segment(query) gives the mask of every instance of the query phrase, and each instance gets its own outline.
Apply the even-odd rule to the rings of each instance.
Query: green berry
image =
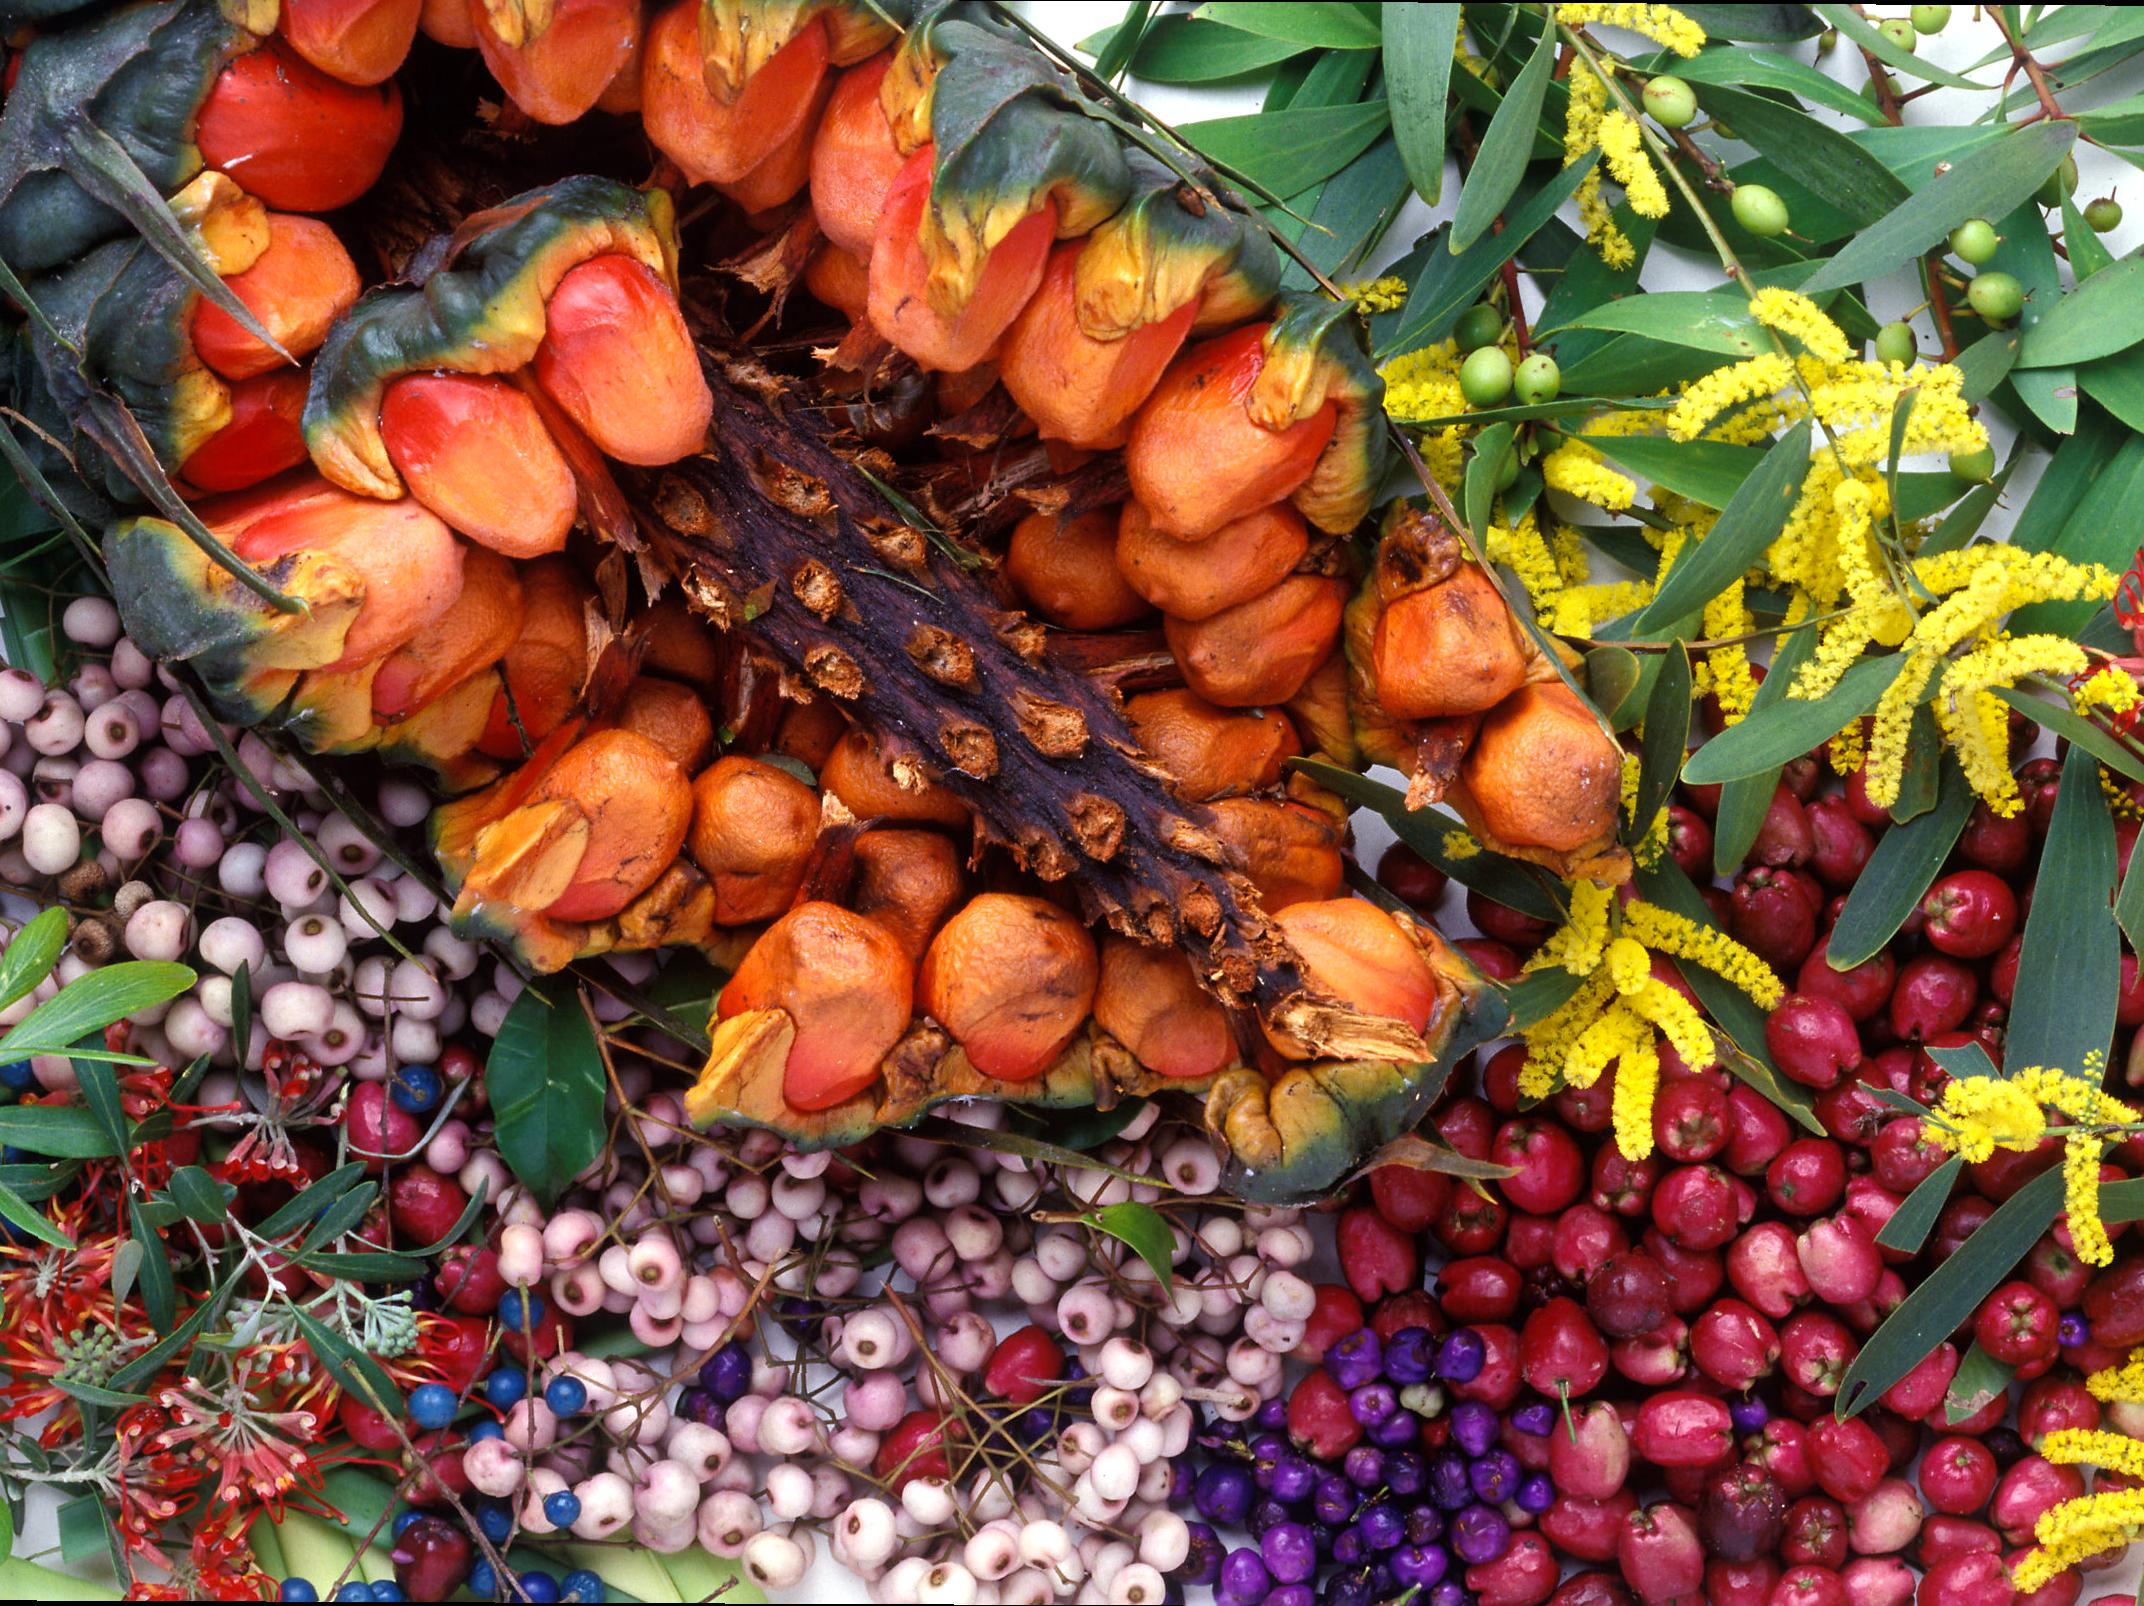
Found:
[[[1514,392],[1518,401],[1528,406],[1554,401],[1560,391],[1560,370],[1554,359],[1545,353],[1536,351],[1517,366],[1513,384]]]
[[[1730,196],[1730,207],[1736,222],[1750,234],[1765,238],[1778,236],[1788,230],[1790,219],[1786,205],[1776,192],[1766,186],[1754,184],[1739,184]]]
[[[1471,353],[1462,363],[1459,376],[1462,395],[1470,407],[1490,408],[1504,401],[1511,391],[1514,374],[1512,362],[1499,346],[1484,346]]]
[[[1976,276],[1967,286],[1967,298],[1974,312],[1990,323],[2006,323],[2016,318],[2022,309],[2024,296],[2021,284],[2013,275],[2001,272],[1985,272]]]
[[[1910,11],[1910,21],[1919,34],[1933,35],[1942,32],[1949,22],[1953,8],[1948,5],[1913,5]]]
[[[1493,344],[1500,337],[1504,320],[1496,308],[1486,303],[1478,303],[1468,308],[1459,319],[1454,333],[1460,350],[1470,352]]]
[[[1837,46],[1838,36],[1835,28],[1826,28],[1818,36],[1816,42],[1816,54],[1821,58],[1831,53]]]
[[[2085,222],[2096,233],[2108,233],[2118,228],[2122,223],[2124,214],[2121,204],[2111,197],[2102,197],[2088,203],[2082,214]]]
[[[1995,466],[1995,456],[1992,447],[1985,447],[1965,453],[1952,452],[1949,459],[1950,472],[1956,477],[1971,483],[1986,483],[1992,478]]]
[[[2048,208],[2059,207],[2064,196],[2074,193],[2079,180],[2079,171],[2074,156],[2065,156],[2061,165],[2043,184],[2036,197],[2039,205]]]
[[[1915,23],[1909,18],[1892,18],[1881,21],[1878,32],[1905,51],[1912,52],[1916,49],[1918,41]]]
[[[1911,364],[1917,356],[1917,341],[1913,330],[1907,322],[1899,321],[1886,324],[1879,329],[1875,342],[1875,351],[1878,361],[1885,363]]]
[[[1951,251],[1968,265],[1979,267],[1992,259],[2000,243],[1999,237],[1990,223],[1984,218],[1973,218],[1959,225],[1950,233],[1949,243]]]
[[[1685,80],[1669,75],[1658,75],[1648,81],[1643,91],[1642,98],[1645,111],[1664,127],[1678,129],[1686,126],[1695,118],[1697,107],[1694,91]]]

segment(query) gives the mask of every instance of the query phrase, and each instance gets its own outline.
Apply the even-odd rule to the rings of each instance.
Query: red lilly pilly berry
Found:
[[[1960,958],[1982,958],[1997,952],[2010,940],[2018,924],[2018,902],[2008,883],[1987,870],[1967,869],[1944,876],[1930,887],[1918,904],[1926,940],[1939,951]]]
[[[983,1369],[983,1387],[993,1396],[1018,1405],[1031,1405],[1065,1377],[1065,1357],[1060,1344],[1039,1326],[1030,1325],[1005,1336],[996,1345]]]
[[[1528,1386],[1550,1399],[1583,1397],[1597,1387],[1608,1370],[1608,1349],[1581,1305],[1565,1296],[1548,1301],[1526,1319],[1519,1340],[1520,1372]]]
[[[1289,1395],[1287,1414],[1289,1437],[1298,1447],[1319,1460],[1336,1460],[1361,1440],[1364,1430],[1350,1406],[1348,1394],[1329,1373],[1321,1368],[1298,1381]]]
[[[1853,1018],[1841,1004],[1826,998],[1797,993],[1788,995],[1766,1018],[1765,1043],[1773,1061],[1784,1074],[1805,1085],[1828,1090],[1861,1062],[1861,1042]]]
[[[877,1450],[873,1468],[875,1475],[897,1493],[910,1480],[917,1477],[945,1478],[951,1475],[946,1442],[960,1432],[959,1420],[931,1410],[919,1409],[907,1413],[886,1435]]]
[[[1513,1168],[1513,1174],[1499,1180],[1506,1198],[1515,1208],[1535,1215],[1552,1215],[1576,1201],[1586,1181],[1586,1159],[1571,1135],[1555,1122],[1522,1119],[1507,1122],[1497,1133],[1491,1152],[1492,1161]]]
[[[1988,1354],[2006,1365],[2021,1368],[2054,1359],[2058,1346],[2059,1313],[2046,1295],[2029,1282],[2013,1281],[1999,1287],[1983,1302],[1975,1319],[1974,1336]]]
[[[473,1566],[473,1553],[469,1535],[440,1516],[425,1514],[408,1524],[394,1540],[392,1555],[396,1580],[409,1600],[445,1600],[466,1581]]]
[[[1414,1238],[1390,1225],[1376,1210],[1358,1207],[1343,1211],[1336,1229],[1336,1247],[1345,1279],[1359,1298],[1366,1302],[1420,1285],[1420,1256]]]

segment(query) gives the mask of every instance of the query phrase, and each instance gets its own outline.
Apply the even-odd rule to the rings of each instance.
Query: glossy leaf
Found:
[[[2025,923],[2003,1052],[2006,1075],[2035,1064],[2077,1073],[2090,1053],[2104,1054],[2113,1038],[2119,979],[2120,938],[2111,906],[2115,880],[2115,835],[2096,760],[2082,748],[2073,748],[2064,762],[2060,787],[2041,855],[2031,910]]]
[[[1381,32],[1375,16],[1361,8],[1345,4],[1306,3],[1302,0],[1209,0],[1194,11],[1195,19],[1206,20],[1264,37],[1320,49],[1374,49],[1381,43]]]
[[[0,1143],[32,1154],[63,1159],[87,1159],[109,1157],[119,1152],[102,1122],[86,1108],[78,1105],[18,1105],[0,1109]]]
[[[1485,539],[1499,477],[1512,455],[1515,426],[1507,422],[1485,427],[1475,439],[1475,446],[1467,461],[1462,491],[1464,516],[1468,529],[1478,544]]]
[[[72,1251],[77,1247],[74,1241],[56,1228],[44,1213],[36,1209],[11,1187],[0,1183],[0,1217],[22,1233],[56,1248]]]
[[[604,1062],[586,1011],[570,991],[558,987],[556,1002],[532,985],[516,998],[498,1032],[486,1065],[486,1085],[493,1111],[497,1144],[511,1171],[547,1205],[598,1155],[605,1141],[604,1098],[607,1084]]]
[[[1580,436],[1622,469],[1711,508],[1724,509],[1764,456],[1763,449],[1713,441],[1674,442],[1657,436]]]
[[[167,1186],[170,1197],[188,1218],[206,1225],[213,1225],[224,1221],[237,1190],[233,1184],[216,1180],[203,1168],[196,1164],[175,1169]]]
[[[2144,953],[2144,833],[2139,833],[2123,872],[2114,910],[2117,922],[2126,937],[2133,952]]]
[[[1666,291],[1605,301],[1569,316],[1562,323],[1537,329],[1536,339],[1548,339],[1569,330],[1601,330],[1640,335],[1663,342],[1736,357],[1751,357],[1771,348],[1751,313],[1747,297],[1738,290]]]
[[[13,935],[0,955],[0,1009],[13,1004],[32,990],[51,973],[65,947],[70,924],[65,909],[52,907],[42,910]]]
[[[1445,166],[1447,95],[1462,7],[1455,3],[1419,3],[1385,8],[1383,35],[1383,67],[1394,134],[1412,187],[1433,205],[1441,198]]]
[[[1173,1281],[1174,1235],[1166,1218],[1150,1204],[1135,1202],[1119,1202],[1104,1207],[1093,1216],[1090,1223],[1095,1229],[1125,1244],[1148,1265],[1161,1287],[1168,1289]]]
[[[1758,773],[1809,752],[1872,710],[1904,666],[1903,654],[1887,654],[1855,663],[1825,697],[1809,700],[1786,697],[1761,721],[1747,719],[1711,738],[1691,756],[1684,768],[1684,780],[1693,784],[1720,782]]]
[[[1918,79],[1958,89],[1983,90],[1991,86],[1981,84],[1929,61],[1893,41],[1863,17],[1858,5],[1834,4],[1812,4],[1809,9],[1843,36],[1887,65]]]
[[[1973,1416],[2006,1391],[2015,1376],[2015,1368],[1998,1360],[1975,1341],[1963,1358],[1946,1391],[1944,1402],[1945,1422],[1954,1426]]]
[[[1845,970],[1879,953],[1905,922],[1942,867],[1970,815],[1974,795],[1956,761],[1945,756],[1934,808],[1881,834],[1866,866],[1850,891],[1828,940],[1827,955],[1833,969]]]
[[[1783,764],[1723,783],[1713,823],[1715,873],[1730,877],[1745,858],[1761,829],[1778,786]],[[1744,721],[1758,716],[1782,698],[1815,645],[1817,633],[1813,626],[1793,630],[1778,640],[1766,679],[1758,686]]]
[[[77,977],[0,1037],[0,1063],[46,1053],[64,1053],[83,1039],[134,1013],[165,1003],[189,990],[197,979],[194,971],[183,964],[149,961],[124,961]]]
[[[1689,60],[1667,57],[1655,58],[1660,71],[1670,72],[1694,84],[1726,85],[1784,92],[1871,124],[1881,119],[1880,109],[1869,99],[1823,71],[1779,53],[1710,46]],[[1710,38],[1730,37],[1707,30]]]
[[[1910,198],[1911,191],[1883,162],[1845,134],[1797,109],[1759,95],[1728,88],[1706,87],[1698,92],[1706,112],[1733,126],[1738,137],[1764,156],[1797,173],[1820,197],[1862,226],[1871,225]]]
[[[1780,534],[1807,475],[1811,424],[1805,419],[1786,432],[1735,491],[1708,534],[1692,547],[1686,547],[1649,603],[1631,624],[1633,637],[1654,634],[1699,610],[1755,564]]]
[[[2025,332],[2017,366],[2028,369],[2091,362],[2144,341],[2144,257],[2122,259],[2076,286]]]
[[[1388,104],[1382,99],[1364,103],[1291,110],[1283,115],[1257,113],[1184,124],[1178,132],[1196,151],[1278,196],[1293,196],[1339,172],[1371,146],[1389,127]]]
[[[1154,20],[1143,32],[1131,62],[1135,76],[1158,84],[1187,85],[1217,82],[1268,69],[1305,53],[1308,47],[1255,35],[1182,15],[1167,15]],[[1081,44],[1099,57],[1114,46],[1117,29],[1113,28]]]
[[[1796,4],[1686,4],[1676,8],[1699,24],[1709,39],[1785,43],[1808,38],[1821,31],[1822,24],[1810,15],[1808,6]]]
[[[1126,69],[1146,34],[1153,5],[1151,0],[1128,0],[1125,15],[1096,57],[1094,69],[1098,77],[1113,81]]]
[[[1491,228],[1519,186],[1532,154],[1536,127],[1558,47],[1556,31],[1544,28],[1531,57],[1507,91],[1481,139],[1475,160],[1464,185],[1446,242],[1448,251],[1457,256],[1482,238]]]

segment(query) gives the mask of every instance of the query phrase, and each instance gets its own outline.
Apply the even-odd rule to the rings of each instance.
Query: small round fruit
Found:
[[[1526,405],[1535,405],[1553,401],[1560,392],[1560,368],[1554,359],[1546,353],[1536,352],[1524,359],[1517,367],[1513,381],[1513,389],[1518,401]]]
[[[2039,205],[2049,208],[2059,207],[2065,195],[2074,194],[2079,178],[2079,170],[2074,156],[2065,156],[2061,165],[2042,185],[2036,197]]]
[[[1748,232],[1761,238],[1777,237],[1789,228],[1790,218],[1786,205],[1776,192],[1767,186],[1752,184],[1740,184],[1731,192],[1730,205],[1735,221]]]
[[[1942,32],[1949,22],[1953,7],[1947,5],[1924,4],[1911,6],[1910,21],[1919,34],[1930,35]]]
[[[2002,272],[1986,272],[1978,275],[1968,284],[1967,297],[1974,312],[1990,323],[2005,324],[2016,318],[2022,310],[2024,295],[2022,286],[2015,276]]]
[[[1955,477],[1976,484],[1984,484],[1992,479],[1995,466],[1995,455],[1991,445],[1971,452],[1953,452],[1949,458],[1949,470]]]
[[[1489,303],[1477,303],[1466,310],[1461,316],[1455,328],[1455,338],[1461,351],[1470,352],[1495,343],[1502,332],[1504,320],[1500,312]]]
[[[1918,356],[1916,336],[1910,325],[1902,320],[1883,325],[1879,330],[1875,342],[1875,353],[1878,361],[1889,364],[1911,364]]]
[[[1918,37],[1915,25],[1910,18],[1891,18],[1880,22],[1879,31],[1886,38],[1907,52],[1912,52],[1917,48]]]
[[[2121,204],[2111,197],[2101,197],[2089,202],[2083,210],[2084,221],[2094,232],[2104,234],[2117,229],[2122,223],[2124,214]]]
[[[1512,388],[1514,374],[1513,363],[1500,347],[1484,346],[1471,353],[1462,363],[1459,376],[1463,397],[1471,408],[1492,408],[1506,399]]]
[[[1949,243],[1952,252],[1969,265],[1979,267],[1992,259],[2001,242],[1991,222],[1983,218],[1973,218],[1959,225],[1950,232]]]
[[[1677,129],[1687,126],[1695,117],[1697,106],[1693,89],[1685,80],[1669,75],[1658,75],[1649,80],[1643,91],[1642,98],[1645,111],[1664,127]]]

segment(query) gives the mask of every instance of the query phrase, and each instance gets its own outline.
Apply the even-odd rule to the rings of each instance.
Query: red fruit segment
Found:
[[[1198,309],[1190,300],[1167,317],[1112,340],[1097,339],[1084,331],[1077,316],[1075,279],[1083,241],[1067,241],[1052,250],[1041,285],[1007,331],[998,354],[1000,380],[1043,437],[1098,451],[1122,444],[1129,419],[1150,394],[1183,343]]]
[[[276,29],[291,48],[317,69],[345,83],[364,87],[382,83],[394,74],[408,54],[425,7],[424,0],[281,0]]]
[[[329,212],[355,201],[377,180],[402,128],[400,91],[391,81],[373,88],[341,83],[305,62],[277,40],[232,61],[213,84],[196,121],[195,140],[205,165],[228,174],[271,209],[301,212]]]
[[[640,0],[558,0],[547,25],[539,31],[529,30],[521,5],[469,0],[477,50],[514,105],[537,122],[559,126],[577,120],[594,106],[638,47],[641,22]]]
[[[232,419],[186,458],[179,477],[201,492],[216,493],[246,489],[307,460],[300,422],[309,384],[305,371],[285,368],[237,382],[230,387]]]
[[[225,285],[291,356],[302,358],[320,347],[334,319],[354,303],[361,287],[356,267],[332,229],[314,218],[271,212],[268,216],[269,244],[252,266],[225,280]],[[285,366],[284,359],[220,308],[204,300],[197,305],[191,324],[191,342],[204,363],[225,379],[244,380]]]
[[[920,238],[934,173],[935,147],[926,144],[909,158],[889,189],[871,252],[869,310],[871,323],[881,336],[930,371],[962,372],[991,357],[1001,337],[1041,284],[1057,222],[1056,203],[1048,201],[1012,227],[988,254],[971,298],[956,310],[936,306],[930,290],[930,262]]]
[[[702,445],[712,413],[712,397],[699,367],[696,350],[675,300],[650,269],[630,257],[610,254],[590,259],[563,276],[546,306],[546,334],[532,365],[540,385],[604,453],[640,467],[676,462]]]
[[[495,378],[447,374],[405,375],[387,388],[381,411],[381,433],[392,463],[417,500],[467,537],[510,558],[529,558],[561,549],[576,517],[576,491],[571,471],[529,398],[509,382]]]

